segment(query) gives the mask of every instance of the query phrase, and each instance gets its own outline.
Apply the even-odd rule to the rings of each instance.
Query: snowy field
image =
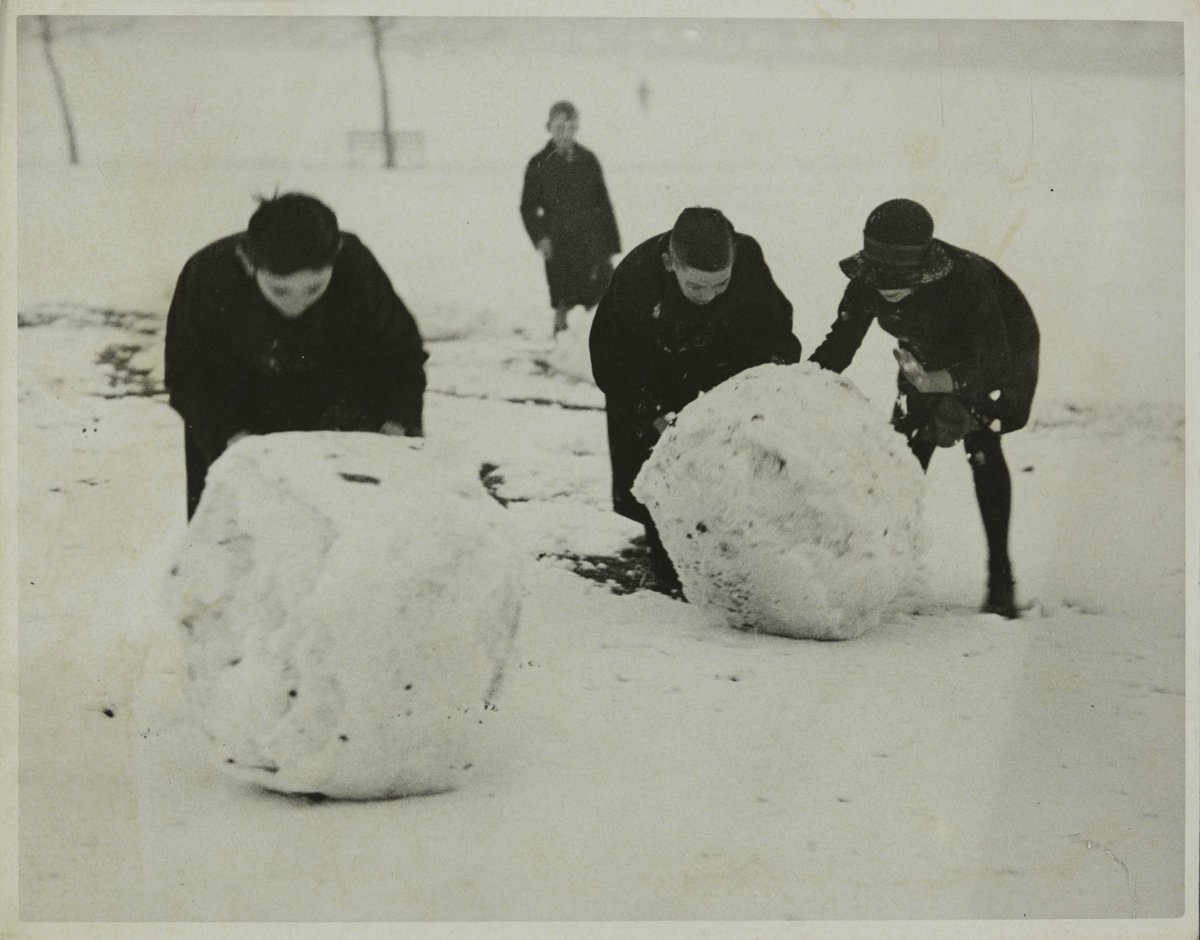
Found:
[[[874,632],[840,644],[745,635],[707,623],[687,605],[645,590],[620,595],[571,571],[570,556],[613,556],[628,545],[632,527],[608,511],[603,420],[595,390],[537,373],[535,346],[516,337],[432,344],[428,434],[460,441],[465,462],[490,466],[530,566],[517,651],[496,711],[487,715],[476,779],[455,794],[383,804],[307,804],[234,783],[209,764],[203,740],[182,705],[172,627],[142,614],[170,543],[183,527],[179,423],[167,407],[111,365],[115,351],[156,342],[151,323],[104,324],[92,308],[40,308],[39,323],[20,330],[20,525],[22,914],[26,920],[496,920],[1170,917],[1181,909],[1183,783],[1182,421],[1167,411],[1054,409],[1010,446],[1017,502],[1013,541],[1022,595],[1038,604],[1017,624],[974,614],[984,563],[968,474],[957,454],[938,455],[928,479],[937,501],[928,599],[912,599]],[[510,397],[572,402],[578,409],[504,401]]]
[[[239,134],[212,98],[240,74],[273,74],[256,31],[179,34],[169,18],[148,35],[133,29],[63,41],[59,52],[80,93],[82,166],[66,167],[39,46],[20,46],[17,363],[19,711],[18,936],[105,934],[105,923],[301,922],[606,922],[611,936],[675,936],[621,921],[748,921],[732,936],[801,935],[815,921],[898,920],[882,936],[964,936],[946,921],[975,920],[978,935],[1059,936],[1063,918],[1088,920],[1086,936],[1182,937],[1195,908],[1194,801],[1185,797],[1185,479],[1183,245],[1182,53],[1161,34],[1118,24],[1082,24],[1021,65],[1004,67],[1006,32],[972,65],[968,29],[943,28],[951,67],[840,67],[817,55],[796,66],[781,55],[656,56],[655,37],[619,50],[445,42],[391,64],[431,148],[427,167],[397,171],[346,168],[340,146],[307,160],[335,109],[316,105],[318,79],[304,86],[307,124],[265,109]],[[472,779],[451,794],[378,803],[317,802],[265,793],[214,768],[182,698],[178,638],[152,607],[167,561],[185,531],[181,425],[161,394],[162,327],[176,273],[192,250],[245,224],[254,193],[296,186],[325,198],[378,255],[430,341],[426,435],[450,443],[499,503],[527,567],[521,621],[503,689],[479,725]],[[820,342],[844,284],[835,261],[856,249],[865,212],[887,197],[906,194],[931,205],[942,237],[996,258],[1026,290],[1044,326],[1043,382],[1030,427],[1004,442],[1014,484],[1012,553],[1025,616],[1014,623],[976,613],[986,574],[982,531],[961,449],[938,453],[926,478],[927,590],[897,601],[877,628],[849,642],[798,641],[734,631],[637,582],[638,528],[610,512],[602,395],[586,379],[584,319],[553,345],[541,271],[517,218],[521,166],[543,141],[544,106],[569,94],[584,112],[580,138],[604,163],[625,248],[667,228],[683,205],[711,201],[762,243],[808,353]],[[160,135],[157,154],[113,106],[108,127],[85,102],[149,87],[163,59],[178,75],[144,105]],[[887,344],[873,335],[849,373],[887,418],[894,369]],[[849,23],[822,55],[864,55],[888,37]],[[289,39],[271,54],[305,53],[325,68],[351,44],[344,31],[327,44]],[[1142,63],[1096,71],[1097,49],[1141,44]],[[932,23],[904,34],[918,51],[940,48]],[[695,107],[696,83],[724,89],[712,110]],[[372,99],[363,97],[345,120],[369,125]],[[864,141],[904,158],[878,166]],[[516,936],[513,924],[477,929],[478,936]],[[582,935],[583,924],[557,924],[546,936]],[[283,130],[286,158],[264,156]],[[497,80],[467,89],[471,68]],[[648,111],[633,92],[649,76]]]

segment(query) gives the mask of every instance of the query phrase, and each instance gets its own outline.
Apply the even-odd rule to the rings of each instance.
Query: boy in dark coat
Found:
[[[303,430],[359,430],[411,436],[421,436],[426,353],[416,324],[372,254],[354,234],[340,232],[334,212],[314,197],[293,192],[260,202],[245,232],[220,239],[191,256],[179,276],[167,319],[165,372],[170,404],[184,418],[188,519],[193,515],[202,494],[207,469],[229,445],[244,435]]]
[[[614,511],[645,525],[654,573],[670,588],[679,584],[646,508],[633,497],[629,489],[670,417],[704,392],[748,368],[769,362],[794,363],[800,359],[801,345],[792,332],[792,305],[775,283],[757,241],[736,231],[717,209],[695,207],[683,210],[671,231],[654,236],[631,250],[618,266],[596,312],[589,337],[593,377],[605,395]]]
[[[520,211],[528,236],[544,258],[551,303],[555,311],[554,334],[566,329],[566,315],[573,306],[594,307],[607,285],[612,273],[611,257],[621,251],[617,226],[599,162],[591,151],[575,142],[579,114],[572,103],[560,100],[551,107],[547,128],[552,135],[545,147],[528,162],[524,177]]]
[[[899,342],[894,354],[900,368],[892,425],[905,436],[923,469],[927,468],[935,449],[963,442],[971,469],[988,545],[988,588],[982,610],[1012,619],[1018,617],[1008,545],[1012,482],[1001,446],[1001,435],[1025,426],[1037,381],[1039,334],[1033,314],[1020,289],[994,263],[978,255],[933,238],[933,219],[922,205],[905,199],[894,199],[879,205],[866,220],[863,250],[839,263],[850,280],[829,333],[810,359],[823,367],[839,373],[848,366],[874,319]]]

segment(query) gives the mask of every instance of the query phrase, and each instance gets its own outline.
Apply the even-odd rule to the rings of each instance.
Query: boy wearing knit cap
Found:
[[[560,101],[551,106],[547,128],[552,138],[526,165],[520,209],[527,234],[543,258],[554,315],[554,335],[567,328],[567,312],[575,306],[594,308],[612,273],[611,257],[620,252],[619,234],[600,164],[595,154],[575,141],[579,123],[578,111],[570,101]]]
[[[654,574],[663,587],[678,594],[678,581],[647,510],[629,490],[670,417],[701,394],[747,368],[769,362],[794,363],[800,359],[801,345],[792,332],[792,305],[776,285],[758,243],[748,235],[738,233],[718,209],[695,207],[683,210],[671,230],[652,237],[631,250],[618,266],[597,308],[589,339],[593,378],[605,394],[614,511],[645,525]]]
[[[891,423],[903,435],[924,470],[936,448],[963,443],[972,472],[988,548],[987,594],[980,610],[1012,619],[1018,617],[1008,542],[1012,482],[1001,446],[1001,435],[1022,428],[1028,420],[1037,377],[1040,336],[1031,308],[1017,285],[992,261],[933,237],[934,221],[924,206],[907,199],[892,199],[875,208],[866,220],[863,249],[839,263],[849,280],[832,328],[810,359],[825,368],[840,373],[850,364],[873,320],[897,340],[898,392]]]

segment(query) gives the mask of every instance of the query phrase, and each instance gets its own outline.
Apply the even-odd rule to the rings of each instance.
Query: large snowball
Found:
[[[470,742],[498,682],[518,622],[519,560],[488,518],[500,509],[486,497],[476,474],[456,473],[413,441],[373,434],[305,433],[247,437],[227,451],[210,469],[206,490],[169,581],[169,600],[183,630],[191,699],[227,770],[273,790],[353,798],[378,798],[445,790],[460,785],[470,763]]]
[[[847,380],[807,363],[790,366],[764,365],[745,371],[689,404],[662,436],[632,489],[651,513],[690,602],[720,610],[735,627],[794,637],[838,639],[856,636],[877,625],[885,608],[915,576],[920,550],[921,474],[903,439]]]

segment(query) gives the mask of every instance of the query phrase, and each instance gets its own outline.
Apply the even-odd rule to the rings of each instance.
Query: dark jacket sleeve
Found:
[[[625,272],[619,266],[598,303],[589,333],[589,349],[592,373],[595,383],[606,396],[617,394],[627,390],[630,375],[629,356],[622,357],[619,352],[623,347],[632,354],[627,316],[622,309],[625,298]]]
[[[753,338],[751,345],[751,358],[746,367],[769,362],[788,364],[799,362],[802,350],[800,342],[793,333],[793,306],[774,280],[761,248],[754,239],[746,237],[743,249],[747,264],[745,275],[754,286],[750,304],[759,317],[761,328]]]
[[[610,198],[599,161],[593,156],[595,170],[597,203],[596,208],[604,253],[607,257],[620,253],[621,247],[618,229]]]
[[[525,170],[520,207],[520,212],[525,229],[532,243],[536,246],[541,239],[548,235],[543,216],[544,204],[541,175],[541,153],[530,160]]]
[[[957,362],[949,365],[948,369],[954,381],[956,394],[967,400],[984,398],[993,390],[1001,387],[1009,377],[1011,366],[1009,343],[999,296],[994,280],[980,268],[973,268],[964,287],[963,313],[967,314],[964,325],[969,337],[969,353]]]
[[[230,437],[247,428],[247,420],[242,407],[244,378],[237,364],[227,337],[222,333],[217,312],[202,287],[201,261],[194,257],[187,263],[179,276],[168,313],[165,344],[165,381],[171,406],[183,419],[189,433],[210,463],[223,452]]]
[[[822,342],[809,359],[824,369],[838,373],[844,371],[852,361],[875,317],[869,305],[863,303],[858,291],[852,284],[848,284],[838,308],[838,314]]]
[[[428,357],[415,319],[395,291],[385,271],[367,248],[360,243],[357,278],[364,289],[363,305],[364,311],[363,329],[358,346],[362,367],[381,397],[381,411],[387,418],[403,425],[411,435],[418,435],[423,429],[423,396],[426,385],[424,364]]]
[[[589,336],[589,348],[594,382],[606,395],[608,412],[634,417],[643,416],[648,423],[662,412],[661,405],[651,390],[652,378],[648,354],[649,338],[637,329],[636,315],[638,304],[647,305],[647,273],[638,265],[631,266],[627,260],[618,266],[596,309]]]
[[[1005,324],[1008,337],[1011,368],[1008,380],[1003,390],[1003,396],[993,409],[1001,421],[1003,432],[1021,429],[1028,422],[1038,381],[1040,350],[1040,332],[1030,305],[1018,286],[1001,273],[998,283],[1001,304],[1005,311]]]

